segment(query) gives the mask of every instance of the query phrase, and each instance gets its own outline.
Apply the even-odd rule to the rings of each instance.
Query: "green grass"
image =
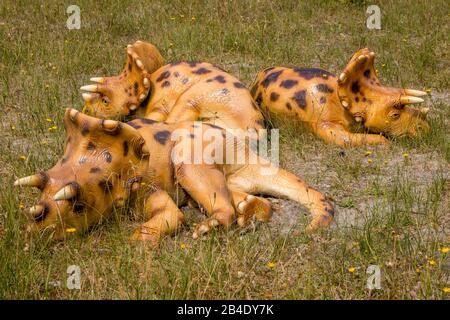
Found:
[[[81,8],[82,30],[68,30],[66,8],[72,2],[7,0],[0,3],[0,97],[2,133],[0,137],[0,293],[1,299],[122,298],[155,299],[230,298],[271,299],[449,299],[442,289],[450,286],[450,253],[444,254],[439,250],[450,245],[449,163],[450,158],[449,127],[449,1],[376,1],[382,10],[382,30],[368,30],[365,25],[367,2],[363,1],[179,1],[76,1]],[[204,239],[195,241],[190,238],[190,227],[201,218],[198,213],[188,212],[188,225],[175,237],[166,239],[159,250],[153,250],[144,244],[130,244],[128,237],[141,220],[122,214],[81,237],[55,244],[36,238],[29,239],[20,229],[26,220],[20,205],[31,206],[39,193],[34,190],[17,190],[11,187],[14,179],[51,167],[61,155],[64,138],[62,115],[66,106],[81,108],[82,100],[78,88],[92,76],[117,74],[122,68],[125,45],[139,39],[152,42],[160,49],[167,62],[183,59],[203,60],[219,65],[250,85],[258,70],[275,65],[321,67],[337,74],[357,48],[367,46],[377,53],[376,66],[383,82],[390,85],[433,90],[429,99],[431,132],[420,139],[395,141],[388,146],[358,148],[347,150],[325,145],[310,133],[288,126],[281,130],[281,164],[333,198],[337,205],[336,223],[330,229],[309,237],[301,233],[307,222],[305,210],[287,201],[272,201],[278,209],[272,222],[243,234],[237,228],[229,232],[217,231]],[[65,287],[67,266],[79,264],[82,274],[82,290],[69,290]],[[373,263],[381,267],[382,290],[366,289],[366,268]],[[57,125],[53,133],[47,130]],[[277,263],[271,269],[268,262]]]

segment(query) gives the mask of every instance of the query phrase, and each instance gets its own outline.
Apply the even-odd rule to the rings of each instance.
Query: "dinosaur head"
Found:
[[[54,167],[44,172],[16,180],[14,186],[31,186],[39,188],[42,192],[39,201],[29,209],[29,217],[31,221],[27,226],[27,230],[32,232],[49,231],[53,233],[53,239],[58,240],[63,239],[68,231],[80,233],[105,218],[112,212],[114,207],[121,207],[140,186],[139,181],[143,176],[147,168],[149,154],[144,140],[137,131],[129,125],[112,120],[103,120],[90,117],[73,109],[67,109],[65,114],[64,121],[67,136],[64,154]]]
[[[150,90],[150,74],[163,66],[163,59],[160,53],[156,47],[149,43],[138,41],[131,45],[127,45],[127,59],[123,71],[119,76],[107,77],[96,77],[89,79],[96,84],[87,85],[80,88],[84,92],[82,95],[85,102],[84,112],[90,115],[97,117],[111,119],[120,119],[134,112],[147,97]]]
[[[350,111],[357,122],[363,122],[365,127],[373,132],[382,133],[395,137],[404,136],[416,136],[419,132],[428,130],[429,126],[426,120],[427,108],[418,109],[410,105],[420,103],[424,101],[421,97],[426,95],[426,92],[417,90],[396,88],[383,86],[380,82],[374,67],[374,62],[375,54],[364,48],[356,52],[338,78],[338,95],[342,106]]]

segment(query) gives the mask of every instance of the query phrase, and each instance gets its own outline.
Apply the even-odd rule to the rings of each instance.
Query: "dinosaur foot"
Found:
[[[238,217],[237,222],[240,227],[245,227],[254,217],[257,221],[268,222],[272,215],[272,211],[270,202],[264,198],[258,197],[252,195],[248,195],[245,199],[239,203],[237,207],[238,213]]]

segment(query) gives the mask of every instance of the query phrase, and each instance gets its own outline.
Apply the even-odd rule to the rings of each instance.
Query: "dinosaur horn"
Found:
[[[99,86],[97,85],[87,85],[80,87],[80,90],[85,91],[92,92],[97,93],[95,92],[99,92]]]
[[[101,84],[104,83],[105,79],[102,77],[93,77],[89,79],[91,80],[90,81]]]
[[[41,185],[42,181],[42,179],[40,175],[38,174],[34,174],[36,175],[29,176],[22,178],[18,179],[14,182],[14,186],[26,186],[37,187]]]
[[[40,205],[36,205],[34,206],[29,209],[29,213],[33,216],[35,217],[41,214],[44,210],[44,206]]]
[[[415,104],[424,102],[425,101],[421,98],[413,96],[403,96],[400,98],[400,102],[404,105],[409,104]]]
[[[405,94],[416,97],[426,96],[427,94],[426,92],[418,90],[410,89],[405,89]]]
[[[83,100],[87,101],[85,102],[89,102],[93,99],[93,95],[89,93],[82,93],[82,96]]]
[[[61,189],[55,194],[53,199],[56,201],[63,200],[68,200],[73,198],[77,195],[78,191],[78,190],[73,184],[69,184]]]

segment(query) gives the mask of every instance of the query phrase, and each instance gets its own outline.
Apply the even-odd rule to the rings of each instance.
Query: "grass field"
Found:
[[[450,70],[449,65],[450,3],[445,0],[421,1],[273,1],[269,0],[235,1],[46,1],[2,0],[0,4],[0,108],[1,117],[0,190],[0,299],[242,299],[450,299],[450,253],[444,253],[450,245],[450,129]],[[333,198],[337,208],[336,221],[330,229],[307,237],[302,231],[307,223],[306,210],[289,201],[270,199],[276,209],[272,222],[244,233],[236,228],[229,232],[218,231],[201,240],[191,240],[191,225],[203,218],[198,212],[187,210],[188,224],[179,235],[165,240],[159,250],[127,241],[131,232],[142,220],[137,213],[117,216],[83,236],[55,244],[37,238],[29,239],[19,229],[27,221],[22,210],[34,204],[39,191],[12,188],[14,179],[49,168],[60,158],[65,137],[62,117],[65,107],[72,106],[81,109],[82,101],[79,89],[92,76],[117,74],[122,69],[126,45],[139,39],[154,43],[168,62],[184,59],[202,60],[217,64],[249,85],[259,70],[274,65],[320,67],[339,74],[354,51],[365,45],[377,53],[376,67],[384,84],[432,90],[425,103],[430,107],[431,132],[420,139],[393,141],[390,145],[346,150],[327,145],[309,133],[287,126],[281,130],[281,164]],[[382,12],[382,30],[366,29],[366,7],[378,3]],[[81,9],[81,30],[68,30],[66,7],[76,3]],[[66,289],[67,269],[70,264],[81,268],[81,290]],[[366,289],[368,265],[378,265],[381,270],[381,290]]]

